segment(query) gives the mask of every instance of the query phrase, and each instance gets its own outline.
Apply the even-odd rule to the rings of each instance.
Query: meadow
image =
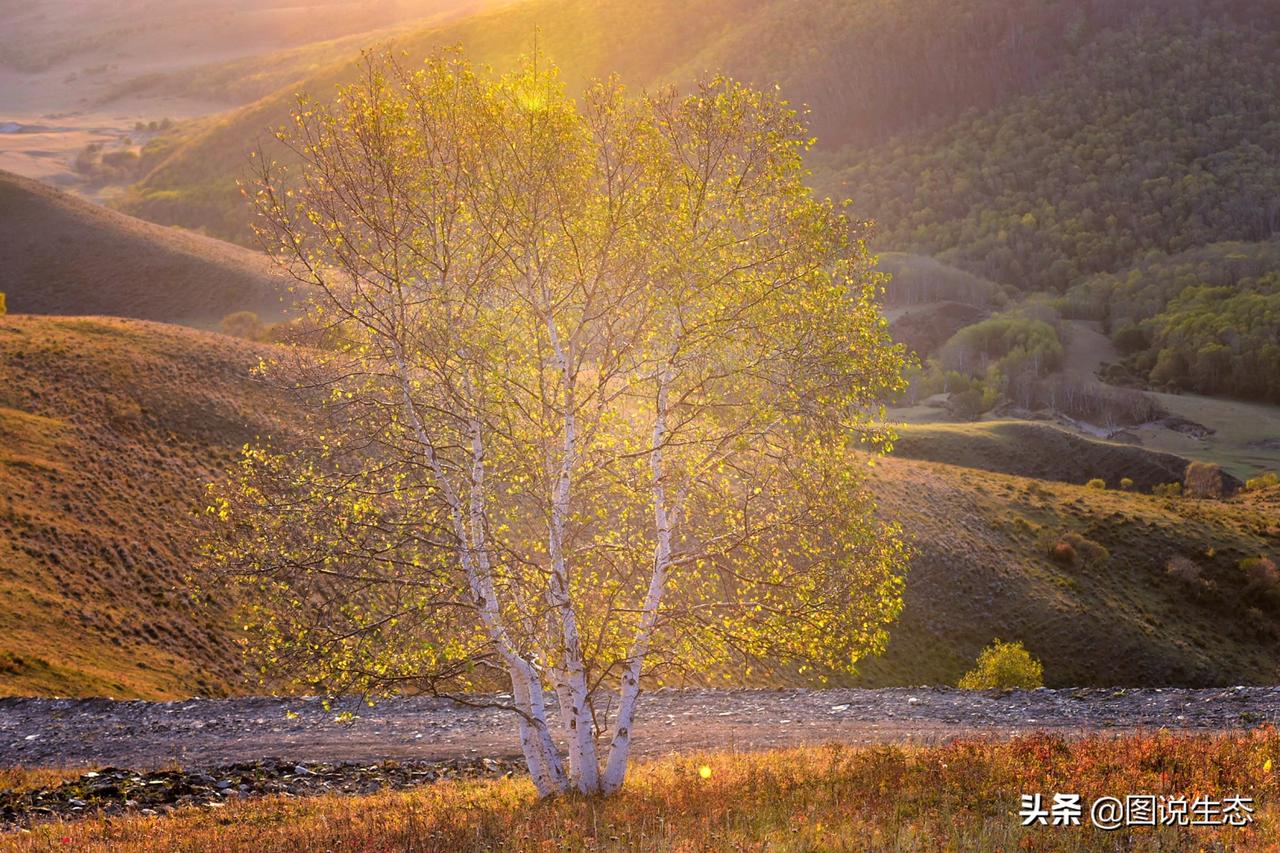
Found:
[[[686,754],[638,766],[623,793],[608,799],[571,797],[539,802],[527,779],[443,782],[406,792],[354,797],[231,799],[222,808],[182,809],[165,816],[134,816],[42,824],[0,838],[0,846],[14,851],[319,850],[648,850],[1076,850],[1265,849],[1280,843],[1279,775],[1280,733],[1269,727],[1234,735],[1192,735],[1161,732],[1120,737],[1097,735],[1075,741],[1041,734],[1004,741],[963,739],[935,747],[888,746],[855,748],[840,745],[750,753]],[[1090,824],[1090,804],[1098,797],[1131,795],[1197,798],[1253,798],[1256,810],[1247,826],[1145,827],[1106,831]],[[1085,806],[1080,826],[1022,826],[1020,796],[1040,793],[1048,803],[1054,793],[1079,794]]]

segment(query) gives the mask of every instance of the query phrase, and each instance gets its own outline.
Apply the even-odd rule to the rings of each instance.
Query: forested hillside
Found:
[[[795,104],[804,105],[819,146],[814,162],[820,187],[854,197],[860,212],[882,223],[880,248],[947,251],[969,261],[986,256],[991,245],[961,247],[961,240],[999,234],[1005,219],[1036,211],[1041,178],[1061,186],[1086,181],[1097,160],[1115,172],[1141,161],[1132,136],[1153,130],[1141,117],[1096,142],[1106,156],[1045,162],[1050,147],[1021,140],[1024,123],[1047,140],[1094,140],[1092,124],[1112,121],[1116,112],[1198,79],[1210,65],[1222,81],[1202,86],[1193,108],[1200,111],[1223,92],[1250,119],[1274,107],[1264,102],[1273,71],[1257,60],[1273,47],[1268,0],[1059,0],[695,0],[687,3],[670,0],[535,0],[444,26],[431,26],[395,39],[393,47],[415,57],[447,45],[461,45],[471,58],[504,70],[534,46],[557,62],[571,90],[593,77],[616,73],[633,88],[688,84],[707,73],[727,73],[759,85],[778,85]],[[178,132],[176,150],[146,175],[124,203],[129,211],[159,221],[203,228],[216,236],[250,242],[246,214],[234,184],[249,151],[268,129],[284,124],[299,89],[326,98],[335,84],[358,74],[359,58],[353,54],[331,68],[217,121]],[[1216,130],[1193,147],[1196,156],[1211,156],[1232,129]],[[1224,51],[1222,44],[1249,27],[1249,49]],[[1114,104],[1097,116],[1096,85],[1107,85]],[[1070,278],[1071,266],[1035,279],[1019,275],[1017,284]],[[958,224],[970,216],[982,218],[982,229],[963,234]],[[1089,250],[1086,261],[1069,260],[1083,270],[1101,269]],[[1177,81],[1169,80],[1162,62],[1179,62]],[[1233,92],[1242,77],[1251,82],[1252,97]],[[1000,261],[993,266],[1002,282],[1013,264]],[[955,140],[979,130],[967,147]],[[1163,61],[1168,44],[1183,46]],[[1096,227],[1105,227],[1109,209],[1102,211]]]
[[[1179,13],[1138,18],[1125,27],[1100,31],[1082,45],[1043,86],[984,113],[972,112],[949,126],[864,150],[845,150],[829,158],[832,187],[854,199],[858,212],[879,222],[879,245],[929,254],[989,278],[1027,290],[1060,290],[1090,274],[1125,268],[1152,250],[1174,253],[1221,240],[1265,240],[1280,231],[1280,63],[1280,34],[1273,4],[1258,2],[1176,4]]]
[[[1111,375],[1116,381],[1133,380],[1172,389],[1280,402],[1280,261],[1280,241],[1219,243],[1173,255],[1152,252],[1128,270],[1090,277],[1069,292],[1064,309],[1074,316],[1100,320],[1126,359]]]

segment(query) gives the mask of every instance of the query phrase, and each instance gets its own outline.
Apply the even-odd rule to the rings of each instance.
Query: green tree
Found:
[[[856,226],[804,186],[805,129],[783,101],[726,80],[710,81],[688,96],[629,97],[615,81],[595,84],[576,105],[544,63],[495,80],[448,52],[413,70],[370,55],[363,80],[342,90],[333,105],[302,101],[291,129],[278,135],[302,164],[288,169],[259,155],[255,196],[262,237],[313,300],[314,327],[341,330],[338,345],[313,353],[301,376],[285,371],[313,412],[315,441],[302,448],[250,447],[230,486],[214,491],[214,568],[247,584],[264,666],[336,690],[424,690],[447,696],[505,678],[525,760],[540,793],[616,791],[626,775],[637,697],[644,684],[717,678],[829,677],[881,647],[901,604],[903,549],[895,527],[876,521],[862,461],[885,447],[878,403],[901,390],[902,352],[890,343],[875,301],[879,280]],[[555,691],[568,765],[557,748],[544,693]]]
[[[1021,688],[1032,689],[1043,686],[1043,666],[1023,646],[1022,642],[1002,642],[997,639],[979,654],[976,667],[964,676],[957,686],[968,690]]]

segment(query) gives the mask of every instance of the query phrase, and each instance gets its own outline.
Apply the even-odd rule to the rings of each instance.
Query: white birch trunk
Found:
[[[402,357],[397,360],[399,382],[406,413],[427,458],[428,463],[449,507],[453,531],[458,543],[458,555],[479,617],[491,644],[504,661],[513,685],[513,695],[518,703],[527,696],[527,717],[521,717],[521,743],[535,785],[543,796],[564,791],[567,781],[548,724],[541,680],[532,664],[520,655],[508,637],[498,608],[483,525],[483,441],[476,421],[472,421],[472,462],[470,506],[471,523],[469,531],[461,499],[440,463],[412,397],[407,366]]]
[[[635,710],[640,691],[640,677],[656,624],[671,558],[673,513],[668,505],[664,478],[663,449],[667,437],[668,385],[670,381],[670,368],[665,368],[659,380],[650,464],[653,483],[654,519],[656,538],[654,568],[643,606],[641,620],[628,655],[627,663],[621,679],[619,707],[609,748],[607,762],[601,781],[602,791],[607,794],[617,791],[624,782],[629,762]]]
[[[549,537],[549,552],[551,560],[550,603],[560,621],[564,679],[568,702],[567,706],[561,693],[561,712],[564,718],[569,746],[571,782],[578,791],[589,794],[599,792],[599,762],[595,741],[595,732],[580,636],[575,613],[572,606],[564,548],[564,530],[570,508],[571,472],[576,460],[576,431],[575,404],[569,365],[553,321],[548,314],[549,335],[561,373],[565,393],[562,455],[556,482],[553,488]]]

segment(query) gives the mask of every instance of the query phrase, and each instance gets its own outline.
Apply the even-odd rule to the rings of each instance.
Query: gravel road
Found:
[[[0,700],[0,766],[71,767],[111,765],[144,770],[171,765],[196,768],[277,757],[291,761],[356,762],[390,759],[437,760],[518,756],[513,726],[506,711],[461,706],[436,698],[395,698],[367,707],[353,700],[335,701],[328,712],[319,699],[250,698],[164,702],[4,698]],[[974,693],[947,688],[859,690],[659,690],[643,696],[636,736],[637,751],[646,756],[709,748],[755,749],[809,743],[937,742],[961,735],[980,734],[1004,737],[1036,731],[1070,733],[1168,729],[1216,731],[1280,722],[1280,687],[1237,687],[1216,689],[1074,689]],[[343,710],[355,716],[345,721],[338,716]]]

